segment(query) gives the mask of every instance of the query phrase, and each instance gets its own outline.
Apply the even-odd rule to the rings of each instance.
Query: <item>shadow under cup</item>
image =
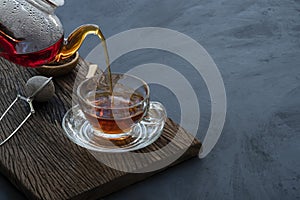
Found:
[[[134,76],[123,74],[112,74],[111,77],[112,87],[110,87],[110,82],[107,77],[101,76],[97,76],[84,80],[78,87],[77,92],[80,107],[93,129],[94,134],[101,137],[111,140],[121,140],[130,137],[132,134],[132,130],[136,124],[137,124],[146,116],[149,105],[149,87],[144,81]]]

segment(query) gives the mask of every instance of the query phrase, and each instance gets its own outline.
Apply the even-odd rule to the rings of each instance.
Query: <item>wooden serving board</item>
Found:
[[[0,147],[0,172],[6,176],[12,183],[30,199],[45,199],[49,200],[64,199],[95,199],[102,197],[148,177],[170,166],[181,162],[197,155],[201,146],[200,142],[172,121],[168,119],[161,137],[153,144],[141,150],[136,151],[134,155],[139,155],[141,159],[123,154],[108,154],[96,155],[100,158],[117,167],[132,169],[136,172],[145,172],[143,173],[130,173],[114,169],[107,166],[95,158],[93,154],[87,150],[78,146],[70,141],[64,134],[61,124],[62,119],[65,113],[72,105],[72,92],[75,78],[77,74],[75,71],[67,76],[54,79],[56,90],[56,95],[48,103],[34,103],[36,113],[27,121],[13,138],[4,145]],[[7,61],[0,58],[0,111],[2,114],[16,96],[17,92],[24,94],[24,85],[29,78],[38,74],[35,70],[17,66]],[[25,115],[28,111],[27,104],[21,103],[10,112],[10,116],[4,118],[0,124],[0,139],[2,139],[10,133],[22,120]],[[81,59],[77,67],[86,65]],[[171,142],[176,137],[176,142]],[[146,152],[148,157],[143,157]],[[156,171],[152,171],[155,167]]]

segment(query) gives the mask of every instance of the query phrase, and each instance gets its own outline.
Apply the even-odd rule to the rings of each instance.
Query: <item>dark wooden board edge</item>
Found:
[[[98,187],[72,198],[72,200],[93,200],[101,198],[118,191],[131,186],[148,178],[155,175],[159,175],[159,173],[164,171],[171,167],[179,164],[185,161],[195,157],[199,154],[200,149],[202,145],[197,139],[195,139],[190,147],[175,161],[171,164],[166,167],[156,171],[144,173],[129,173],[114,180],[104,186]],[[119,179],[123,179],[120,183]],[[178,157],[175,154],[174,157]],[[165,162],[165,160],[163,161],[159,161],[161,162]],[[172,160],[172,158],[169,159]],[[123,183],[126,182],[126,184]]]
[[[186,150],[184,154],[180,156],[181,157],[168,166],[162,169],[156,171],[145,173],[129,173],[114,180],[104,186],[98,187],[74,197],[72,200],[91,200],[101,198],[125,188],[134,184],[142,181],[149,177],[159,173],[175,165],[177,165],[198,155],[201,147],[201,143],[196,139],[195,139],[190,147]],[[20,191],[30,200],[36,199],[40,199],[34,195],[31,191],[19,184],[16,176],[10,170],[6,168],[0,163],[0,171],[5,174],[7,179]],[[118,181],[122,178],[122,182]],[[165,162],[164,160],[160,162]],[[173,156],[176,157],[176,155]],[[123,183],[126,182],[126,184]]]

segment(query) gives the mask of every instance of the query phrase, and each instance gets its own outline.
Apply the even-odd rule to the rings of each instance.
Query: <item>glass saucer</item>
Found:
[[[133,127],[129,137],[117,140],[110,140],[99,136],[99,134],[95,132],[90,124],[86,119],[83,113],[80,109],[79,105],[77,105],[68,110],[64,117],[62,122],[62,126],[64,130],[67,137],[72,141],[78,145],[85,148],[93,151],[102,152],[125,152],[137,150],[145,147],[149,145],[159,138],[163,129],[165,123],[166,117],[166,112],[164,107],[161,103],[157,102],[150,102],[148,113],[146,117],[139,123]]]

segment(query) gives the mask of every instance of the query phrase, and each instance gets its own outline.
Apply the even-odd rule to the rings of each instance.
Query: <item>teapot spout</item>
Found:
[[[59,52],[56,56],[54,61],[52,62],[58,62],[62,60],[66,59],[70,57],[76,53],[82,44],[84,40],[88,35],[92,34],[97,35],[103,40],[104,40],[104,37],[99,28],[97,25],[89,24],[85,25],[83,25],[79,27],[70,34],[67,39],[65,39],[64,43]]]

